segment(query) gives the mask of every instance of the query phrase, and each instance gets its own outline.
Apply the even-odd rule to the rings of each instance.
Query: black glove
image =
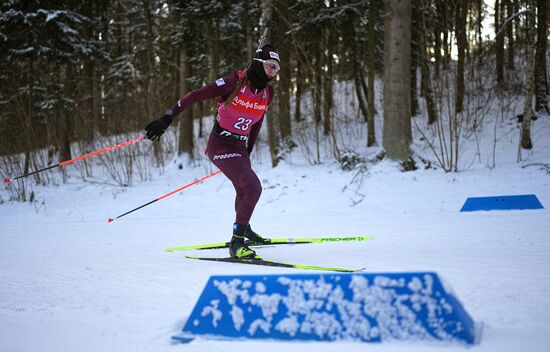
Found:
[[[146,133],[146,137],[150,140],[153,141],[160,138],[167,128],[168,128],[172,121],[171,116],[165,115],[158,119],[153,120],[153,121],[146,125],[145,129]]]

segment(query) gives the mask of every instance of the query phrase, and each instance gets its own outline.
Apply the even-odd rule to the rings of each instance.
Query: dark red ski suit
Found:
[[[172,109],[174,115],[177,115],[194,103],[217,97],[218,101],[218,107],[216,121],[209,137],[206,154],[209,158],[226,176],[232,182],[236,192],[235,206],[236,216],[235,223],[244,225],[249,223],[252,214],[261,194],[262,189],[260,181],[251,167],[251,162],[249,156],[253,149],[258,134],[262,125],[266,110],[273,96],[273,89],[269,84],[265,89],[252,90],[248,84],[242,86],[233,100],[227,104],[223,103],[234,90],[239,79],[244,73],[239,71],[187,94],[179,100]]]

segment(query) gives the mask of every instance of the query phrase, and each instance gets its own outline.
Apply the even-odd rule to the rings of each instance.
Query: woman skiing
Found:
[[[253,258],[257,255],[246,243],[266,243],[271,240],[263,238],[251,229],[249,222],[262,190],[260,181],[251,167],[250,155],[263,122],[265,113],[273,96],[273,88],[269,83],[280,70],[280,57],[271,45],[265,45],[257,50],[255,56],[248,65],[245,72],[239,71],[215,81],[185,95],[170,109],[165,112],[164,116],[149,123],[145,128],[147,138],[153,141],[160,138],[167,128],[180,113],[195,103],[217,97],[217,116],[208,140],[206,153],[210,160],[229,178],[236,190],[235,210],[236,216],[229,248],[230,257],[243,258]]]

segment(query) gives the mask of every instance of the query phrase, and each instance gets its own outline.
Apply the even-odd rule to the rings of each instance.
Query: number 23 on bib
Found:
[[[247,85],[241,88],[230,103],[224,106],[223,102],[218,102],[218,114],[217,119],[220,126],[224,129],[240,135],[248,135],[250,131],[250,127],[259,121],[264,114],[268,106],[269,100],[269,95],[267,87],[257,93],[252,92],[249,86]]]

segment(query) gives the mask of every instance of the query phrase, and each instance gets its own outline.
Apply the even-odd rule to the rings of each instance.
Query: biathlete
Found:
[[[250,155],[263,122],[266,111],[274,95],[273,89],[270,83],[280,70],[280,57],[272,45],[266,45],[256,51],[256,55],[248,65],[246,71],[238,71],[234,73],[186,94],[170,109],[165,112],[164,116],[149,123],[145,128],[147,138],[153,141],[159,138],[180,113],[195,103],[217,97],[217,116],[212,130],[209,136],[206,153],[209,158],[225,175],[232,183],[236,191],[235,208],[236,216],[229,248],[230,257],[241,258],[253,258],[257,255],[246,243],[267,243],[271,240],[262,237],[252,230],[249,222],[262,191],[261,183],[251,166]]]

